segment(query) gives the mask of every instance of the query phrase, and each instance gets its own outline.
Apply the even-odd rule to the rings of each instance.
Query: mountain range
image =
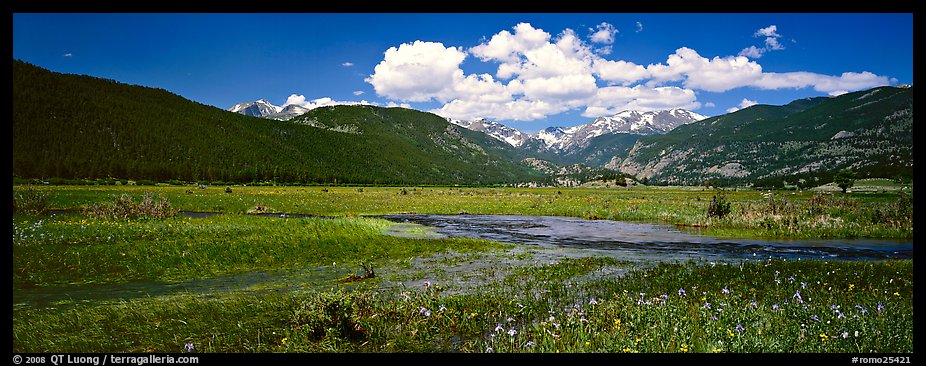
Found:
[[[309,110],[292,104],[283,109],[263,100],[238,104],[227,111],[188,100],[166,90],[125,84],[107,79],[56,73],[14,59],[13,68],[13,177],[110,178],[249,182],[266,181],[305,183],[515,185],[574,185],[592,179],[631,177],[653,184],[749,184],[777,186],[783,183],[824,184],[841,168],[852,168],[861,177],[912,176],[913,86],[881,87],[838,96],[801,99],[782,106],[756,105],[731,113],[707,118],[687,110],[626,111],[571,128],[549,128],[530,135],[491,120],[455,121],[417,110],[359,105],[322,107]]]

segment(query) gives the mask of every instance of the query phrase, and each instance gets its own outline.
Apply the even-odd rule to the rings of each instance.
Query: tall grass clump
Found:
[[[34,215],[44,215],[49,211],[50,207],[48,200],[48,192],[35,190],[31,185],[28,189],[18,191],[13,193],[13,213],[24,213]]]
[[[168,199],[151,192],[145,192],[138,203],[131,196],[126,194],[116,197],[114,195],[114,201],[102,204],[96,203],[92,204],[85,209],[85,214],[92,217],[114,219],[119,218],[124,219],[147,218],[168,218],[176,215],[179,211],[172,207]]]

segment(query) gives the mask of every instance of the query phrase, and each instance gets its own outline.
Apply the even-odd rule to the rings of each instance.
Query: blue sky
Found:
[[[620,13],[594,14],[434,14],[22,14],[13,14],[13,57],[58,72],[91,75],[129,83],[165,89],[194,101],[226,109],[237,103],[263,98],[278,106],[291,103],[309,106],[361,102],[383,105],[402,105],[460,119],[486,117],[530,133],[552,125],[571,126],[626,109],[686,108],[710,117],[755,103],[780,105],[804,97],[831,95],[878,86],[913,82],[913,14],[642,14]]]

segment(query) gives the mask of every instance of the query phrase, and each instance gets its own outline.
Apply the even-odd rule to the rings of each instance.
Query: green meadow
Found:
[[[13,351],[18,352],[569,352],[649,353],[778,352],[907,353],[913,350],[913,260],[843,261],[764,259],[730,262],[649,263],[629,261],[592,251],[540,248],[479,240],[441,237],[414,225],[402,227],[385,220],[363,216],[397,213],[549,215],[662,223],[710,235],[761,238],[881,238],[912,239],[912,193],[894,187],[857,192],[718,190],[696,188],[566,189],[410,187],[382,187],[14,186],[13,245]],[[730,206],[723,217],[707,216],[709,206],[719,200]],[[310,214],[326,217],[304,218],[259,217],[248,213]],[[222,213],[198,219],[176,214],[179,210]]]

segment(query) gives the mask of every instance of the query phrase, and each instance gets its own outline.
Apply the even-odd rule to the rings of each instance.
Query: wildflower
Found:
[[[708,301],[703,307],[707,309],[711,309],[711,305]]]
[[[528,341],[525,345],[525,347],[532,347],[536,344],[532,341]]]
[[[722,293],[725,294],[729,294],[730,291],[729,291],[727,287],[725,287],[722,289]]]
[[[894,296],[900,296],[899,292],[894,292]]]
[[[812,315],[810,319],[818,322],[820,322],[820,321],[817,315]]]
[[[496,329],[495,327],[495,332],[500,332],[504,331],[504,328],[499,324],[498,323]]]
[[[867,309],[864,307],[858,304],[855,307],[861,310],[862,314],[866,314],[867,313]]]
[[[773,310],[777,310],[779,309],[779,305],[776,303],[777,304],[773,304],[772,307]]]
[[[848,338],[848,332],[845,331],[841,333],[841,337],[844,339]]]
[[[795,279],[793,275],[791,276],[789,276],[788,280],[791,282],[795,281]]]
[[[424,287],[428,288],[428,287],[432,286],[431,285],[430,281],[424,281]]]
[[[775,278],[777,279],[773,280],[777,283],[775,284],[779,284],[781,283],[780,279]]]
[[[621,326],[621,320],[619,319],[615,319],[615,327],[619,330]]]
[[[879,300],[877,308],[878,312],[881,312],[886,309],[885,308]]]
[[[591,298],[589,302],[589,305],[593,305],[598,304],[598,303],[595,298]]]
[[[825,342],[826,341],[828,337],[825,333],[821,333],[819,337],[820,337],[822,342]]]
[[[509,336],[513,336],[517,334],[517,331],[513,328],[509,330],[508,333]]]
[[[798,304],[799,303],[803,303],[803,299],[802,298],[799,290],[791,297],[797,299]]]
[[[443,305],[442,304],[438,310],[440,312],[444,312],[442,311],[446,310],[446,307]]]
[[[184,347],[185,348],[187,352],[193,352],[191,351],[195,348],[192,342],[187,342]]]
[[[422,306],[419,310],[419,312],[423,315],[430,318],[431,312],[430,310],[423,307]]]
[[[681,297],[682,296],[686,296],[686,291],[682,288],[681,287],[678,291],[678,295]]]
[[[855,285],[854,284],[850,284],[848,288],[850,291],[854,289],[855,287]]]
[[[586,341],[585,344],[586,347],[590,346],[590,342],[588,341]]]
[[[717,321],[719,319],[715,316],[712,316],[711,320],[713,321]]]
[[[506,320],[506,322],[511,322],[515,320],[514,318],[510,317],[509,316]]]
[[[288,338],[284,337],[281,341],[281,345],[286,345],[287,341]]]
[[[840,319],[845,318],[845,317],[844,313],[840,312],[838,312],[838,314],[837,318]]]
[[[494,352],[493,348],[491,346],[487,346],[486,351],[485,349],[485,353],[490,353]]]
[[[806,284],[807,286],[806,282],[801,282],[801,284],[802,288],[806,288]]]
[[[404,301],[409,301],[411,299],[407,292],[403,292],[402,294],[404,298]]]
[[[580,321],[580,322],[584,322],[586,323],[589,321],[583,316],[585,315],[581,316]]]
[[[757,308],[757,304],[755,300],[752,300],[749,305],[753,307],[753,308]]]
[[[859,332],[857,331],[858,330],[854,331],[854,337],[858,337],[859,336]]]
[[[734,334],[732,330],[727,329],[728,336],[732,338],[733,336],[734,338]]]
[[[686,344],[682,344],[680,348],[680,352],[688,352],[688,348]]]
[[[737,324],[737,326],[735,328],[736,331],[744,331],[744,327],[740,324]]]

